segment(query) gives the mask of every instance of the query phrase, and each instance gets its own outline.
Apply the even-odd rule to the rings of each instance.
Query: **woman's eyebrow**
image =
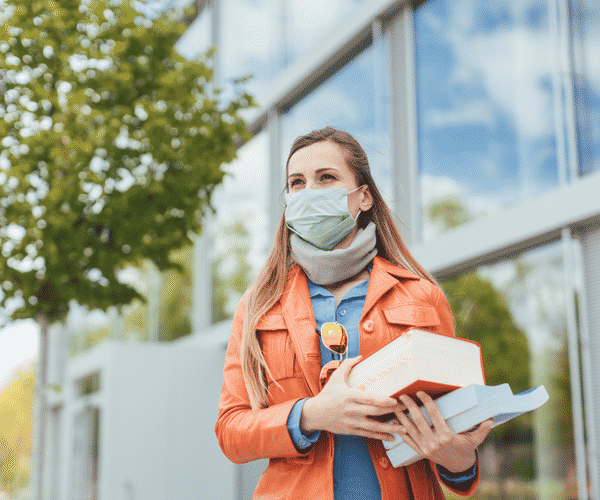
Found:
[[[332,170],[336,172],[340,171],[336,167],[330,166],[326,166],[328,167],[323,167],[318,169],[314,171],[314,174],[318,174],[323,172],[325,171]],[[304,177],[304,173],[293,173],[288,175],[288,179],[298,177]]]
[[[338,169],[335,167],[331,166],[327,166],[316,170],[315,173],[316,174],[318,174],[324,171],[331,170],[338,172]]]

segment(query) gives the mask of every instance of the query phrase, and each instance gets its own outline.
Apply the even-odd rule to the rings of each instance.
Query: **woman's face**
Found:
[[[334,142],[322,141],[302,148],[295,152],[291,157],[288,164],[287,188],[289,192],[295,192],[304,189],[321,189],[340,188],[352,191],[358,188],[354,174],[347,164],[343,149]],[[357,216],[359,210],[365,211],[371,208],[373,201],[368,187],[364,187],[348,195],[349,212],[353,217]],[[356,232],[356,227],[351,234],[335,248],[345,248],[350,244]]]
[[[335,143],[327,141],[322,141],[300,149],[293,154],[288,163],[288,169],[287,188],[289,192],[295,192],[304,189],[320,189],[341,188],[352,191],[358,188],[354,174],[346,162],[345,156],[342,148]],[[356,216],[358,209],[368,210],[373,203],[367,186],[349,195],[349,207],[351,215]],[[364,208],[362,201],[366,196],[368,207]]]

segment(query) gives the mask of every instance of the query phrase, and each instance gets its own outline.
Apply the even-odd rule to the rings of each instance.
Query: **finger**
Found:
[[[404,430],[401,431],[401,435],[408,434],[415,440],[421,440],[422,436],[419,429],[415,425],[413,421],[403,412],[395,414]]]
[[[440,412],[436,404],[430,396],[422,391],[418,391],[417,396],[422,402],[428,414],[436,431],[443,432],[450,430],[446,422]]]
[[[475,430],[465,433],[465,435],[470,442],[476,447],[480,445],[485,440],[492,428],[494,422],[491,418],[481,423]]]
[[[374,439],[382,441],[394,441],[395,437],[391,434],[377,432],[369,431],[361,429],[357,429],[350,434],[354,435]]]
[[[403,402],[399,401],[397,401],[398,406],[400,411],[404,411],[408,409],[407,408]]]
[[[400,434],[404,442],[410,446],[421,458],[425,458],[425,455],[423,451],[417,443],[411,436],[411,435],[406,432]]]
[[[385,408],[387,412],[393,412],[397,410],[398,404],[396,400],[392,398],[383,398],[371,396],[359,390],[355,390],[352,396],[352,401],[356,403],[361,405],[376,406]]]
[[[429,423],[423,415],[418,407],[414,401],[409,397],[405,395],[400,396],[402,402],[406,405],[411,416],[414,424],[419,431],[421,435],[429,439],[433,434],[431,427]]]
[[[382,436],[377,439],[392,441],[395,439],[395,434],[402,434],[404,430],[403,426],[392,423],[384,423],[374,420],[366,419],[360,422],[356,427],[356,431]]]

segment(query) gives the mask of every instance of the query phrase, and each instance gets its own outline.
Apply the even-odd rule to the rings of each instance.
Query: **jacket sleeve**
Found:
[[[244,312],[243,297],[234,316],[230,338],[225,356],[222,387],[215,430],[221,449],[228,459],[235,463],[243,463],[254,460],[268,458],[294,458],[302,455],[294,446],[287,427],[287,420],[293,406],[300,398],[288,401],[255,411],[252,410],[242,374],[239,352]]]

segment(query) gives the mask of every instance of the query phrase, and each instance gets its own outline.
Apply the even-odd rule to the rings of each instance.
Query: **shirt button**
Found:
[[[366,332],[372,332],[374,329],[374,321],[372,320],[368,320],[363,323],[363,327]]]
[[[387,469],[390,465],[390,464],[389,460],[385,457],[381,457],[379,460],[379,464],[383,469]]]
[[[342,310],[338,312],[340,313],[339,314],[342,316],[344,316],[346,311],[347,310]]]

